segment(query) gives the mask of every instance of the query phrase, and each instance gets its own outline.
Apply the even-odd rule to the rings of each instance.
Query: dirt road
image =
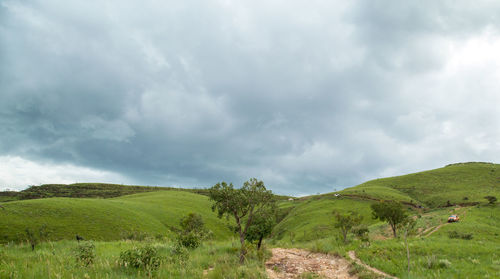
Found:
[[[323,278],[329,278],[344,279],[357,278],[356,276],[352,276],[348,273],[350,266],[349,262],[343,258],[325,254],[317,253],[313,253],[305,250],[295,249],[273,248],[272,250],[272,258],[266,262],[266,270],[270,279],[283,279],[300,278],[301,273],[314,273],[319,275]]]

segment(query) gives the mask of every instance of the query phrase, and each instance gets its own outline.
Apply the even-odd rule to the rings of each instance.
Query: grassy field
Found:
[[[206,224],[207,228],[213,231],[215,239],[227,239],[231,234],[226,225],[226,220],[217,218],[216,214],[210,210],[210,202],[206,196],[180,191],[162,191],[137,194],[110,199],[83,199],[57,198],[15,201],[3,203],[0,212],[0,241],[4,243],[11,241],[20,241],[25,239],[25,229],[28,228],[36,233],[44,226],[48,234],[48,240],[74,239],[77,233],[87,239],[100,240],[115,240],[138,237],[138,235],[161,236],[172,235],[178,225],[181,218],[191,212],[201,214]]]
[[[89,266],[83,266],[76,261],[76,249],[78,245],[76,241],[69,241],[47,242],[42,244],[33,253],[27,244],[13,244],[0,247],[0,278],[111,278],[233,278],[266,278],[263,266],[265,255],[259,255],[254,250],[249,253],[246,264],[241,267],[238,263],[238,241],[227,240],[222,242],[207,242],[200,247],[189,252],[187,259],[181,260],[173,256],[174,243],[167,241],[128,241],[94,242],[95,248],[95,262]],[[156,271],[149,273],[144,269],[140,268],[126,267],[120,264],[120,253],[128,249],[149,245],[158,249],[158,256],[162,258],[161,263]]]

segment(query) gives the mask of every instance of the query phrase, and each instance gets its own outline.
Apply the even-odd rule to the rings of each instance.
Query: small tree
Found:
[[[398,226],[400,227],[403,232],[404,240],[407,252],[407,270],[409,275],[410,269],[410,254],[408,242],[407,240],[408,236],[414,232],[416,223],[416,220],[410,217],[406,217]]]
[[[257,250],[260,250],[263,238],[271,234],[272,230],[276,223],[276,210],[274,206],[271,206],[265,210],[261,211],[260,213],[255,215],[251,224],[247,230],[246,235],[246,241],[252,242],[257,241]]]
[[[27,239],[31,246],[32,250],[33,252],[35,248],[35,247],[38,243],[38,239],[36,235],[30,228],[26,228],[25,231]]]
[[[494,196],[486,196],[483,198],[487,199],[490,205],[494,205],[497,200],[498,199]]]
[[[181,229],[178,236],[178,243],[183,246],[187,248],[193,248],[191,249],[197,248],[208,235],[208,230],[204,227],[204,222],[200,214],[193,213],[189,213],[188,215],[181,219],[180,223]]]
[[[352,228],[352,230],[351,230],[355,236],[359,239],[364,242],[368,242],[369,244],[369,230],[367,226],[363,224]]]
[[[379,219],[382,221],[387,221],[391,227],[394,237],[397,237],[396,229],[398,224],[402,222],[406,217],[402,204],[398,202],[392,201],[387,202],[383,201],[382,202],[371,204],[372,211],[372,215],[374,219]]]
[[[275,200],[271,191],[267,190],[263,182],[253,178],[248,181],[239,189],[234,189],[233,185],[225,182],[218,183],[209,189],[209,198],[213,201],[212,210],[217,211],[219,219],[223,216],[232,216],[236,223],[236,230],[239,234],[241,246],[240,253],[240,264],[244,262],[246,253],[245,240],[247,232],[253,221],[255,216],[260,214],[261,212],[274,205]]]
[[[202,232],[205,230],[204,223],[203,219],[201,215],[196,213],[190,213],[180,220],[180,225],[181,227],[183,232],[193,232],[191,231],[198,232]]]
[[[347,243],[347,233],[355,226],[359,225],[361,222],[363,218],[359,213],[352,211],[348,213],[342,213],[338,211],[334,211],[333,213],[335,217],[336,223],[335,222],[335,227],[340,229],[342,233],[344,243]]]

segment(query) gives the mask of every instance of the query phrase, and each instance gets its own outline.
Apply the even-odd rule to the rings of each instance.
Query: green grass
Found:
[[[462,163],[447,166],[443,168],[400,176],[373,180],[345,190],[344,193],[353,193],[362,194],[364,189],[367,196],[375,197],[381,199],[391,199],[403,201],[413,200],[418,201],[431,208],[446,206],[448,201],[452,204],[460,204],[478,202],[484,202],[484,196],[491,195],[496,196],[500,196],[500,164],[484,163]]]
[[[363,223],[368,224],[376,223],[371,217],[370,206],[372,202],[363,200],[356,200],[344,198],[339,198],[332,196],[317,196],[319,197],[304,200],[299,202],[295,201],[297,204],[289,213],[273,230],[273,237],[275,240],[288,241],[306,241],[328,237],[339,233],[338,229],[334,228],[334,221],[333,210],[348,211],[355,211],[360,213],[363,217]]]
[[[20,200],[59,197],[84,198],[110,198],[146,192],[175,190],[207,195],[208,191],[207,189],[189,189],[168,187],[148,186],[127,185],[99,183],[77,183],[73,184],[46,184],[38,186],[31,186],[19,192],[9,191],[0,192],[0,201]]]
[[[0,278],[126,278],[176,278],[202,278],[204,270],[207,270],[206,278],[266,278],[263,263],[265,258],[254,251],[250,251],[245,265],[240,266],[238,262],[238,242],[229,240],[221,242],[207,242],[197,249],[190,251],[188,260],[184,262],[177,261],[171,256],[174,243],[162,241],[146,242],[129,241],[95,242],[96,258],[94,264],[88,267],[84,267],[78,264],[75,259],[75,249],[77,245],[76,241],[69,241],[47,242],[42,244],[32,253],[30,246],[23,244],[13,244],[0,247]],[[157,271],[149,276],[145,270],[126,267],[119,265],[120,252],[136,247],[142,246],[147,244],[152,245],[158,249],[158,254],[164,259]]]
[[[0,241],[4,243],[11,241],[19,241],[25,239],[25,229],[30,227],[36,234],[41,226],[46,225],[50,240],[73,239],[77,233],[87,239],[100,240],[115,240],[122,239],[133,233],[146,234],[151,236],[164,235],[174,235],[171,231],[179,227],[179,222],[182,217],[191,212],[200,213],[208,229],[212,230],[216,239],[226,239],[232,235],[226,225],[226,220],[217,218],[216,214],[209,209],[211,204],[206,196],[180,191],[162,191],[137,194],[111,199],[83,199],[57,198],[15,201],[3,203],[3,209],[0,209]]]
[[[378,223],[370,226],[372,240],[369,245],[362,243],[351,235],[351,241],[347,246],[334,236],[310,241],[284,244],[287,246],[299,247],[313,251],[337,254],[347,257],[348,250],[355,250],[358,257],[367,264],[400,278],[500,278],[500,225],[500,206],[489,206],[484,205],[460,209],[459,212],[466,212],[461,218],[460,222],[447,224],[428,237],[415,235],[409,238],[411,257],[411,273],[407,275],[406,249],[402,238],[392,238],[388,233],[389,239],[374,240],[372,236],[380,234],[379,230],[388,226]],[[431,227],[445,222],[452,209],[440,209],[424,215],[417,222],[421,225],[429,222]],[[472,234],[473,238],[469,240],[449,238],[448,233],[455,230],[461,234]],[[429,262],[436,264],[429,268]],[[285,243],[277,243],[281,246]]]

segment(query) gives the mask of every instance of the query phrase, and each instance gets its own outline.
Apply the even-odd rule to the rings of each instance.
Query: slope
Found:
[[[370,205],[379,200],[393,200],[400,201],[412,208],[422,205],[428,208],[435,208],[447,205],[449,200],[451,205],[456,204],[468,205],[486,202],[484,195],[500,196],[500,165],[488,163],[461,163],[447,166],[443,168],[395,177],[372,180],[354,187],[348,188],[339,192],[301,198],[293,201],[280,201],[280,208],[292,208],[289,213],[275,228],[273,232],[273,239],[279,240],[305,241],[337,235],[338,231],[334,227],[332,210],[349,211],[356,211],[364,216],[363,223],[369,226],[383,223],[372,221]]]
[[[55,198],[15,201],[3,203],[0,212],[0,242],[19,241],[25,239],[25,232],[27,228],[39,235],[40,231],[48,233],[48,239],[54,240],[65,239],[73,239],[78,234],[88,239],[103,240],[113,240],[142,235],[158,236],[173,235],[172,231],[176,229],[181,218],[188,213],[193,212],[201,214],[208,228],[212,230],[216,239],[228,238],[231,234],[224,221],[218,218],[210,209],[211,204],[206,196],[180,191],[158,191],[131,195],[110,199],[85,199]]]
[[[491,195],[496,196],[500,195],[500,164],[486,163],[458,163],[441,168],[417,173],[394,177],[372,180],[354,187],[341,191],[342,194],[355,195],[366,197],[374,197],[378,199],[388,199],[397,200],[415,203],[422,203],[428,207],[434,208],[447,206],[455,204],[469,205],[484,201],[484,196]]]

